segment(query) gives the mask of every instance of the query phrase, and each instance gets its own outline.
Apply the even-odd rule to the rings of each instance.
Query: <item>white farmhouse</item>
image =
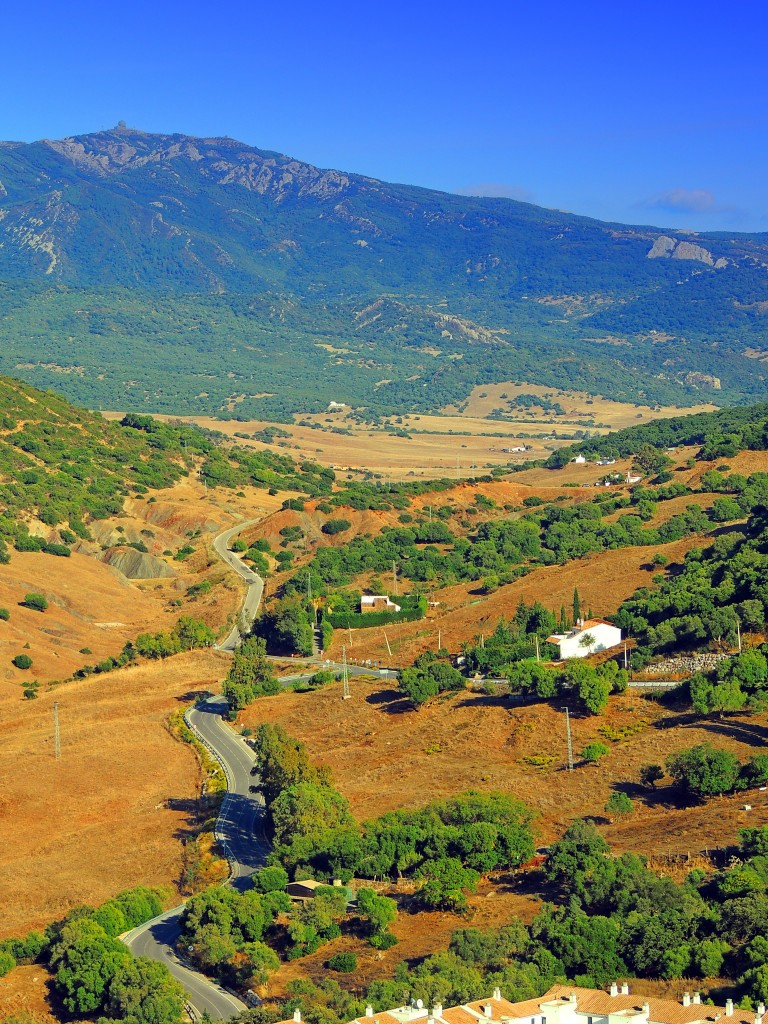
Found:
[[[571,460],[572,463],[577,464],[585,464],[587,460],[583,455],[579,454]]]
[[[559,655],[562,660],[577,657],[585,657],[590,654],[612,648],[620,644],[621,640],[621,630],[605,620],[599,619],[580,620],[567,634],[554,634],[548,637],[547,641],[559,647]]]

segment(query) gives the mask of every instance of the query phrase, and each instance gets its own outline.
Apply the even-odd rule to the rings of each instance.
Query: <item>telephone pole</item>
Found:
[[[342,647],[343,659],[343,670],[342,674],[343,686],[343,700],[349,699],[351,696],[349,685],[349,679],[346,655],[346,647]]]
[[[571,732],[569,708],[566,705],[563,709],[566,715],[567,742],[568,756],[568,770],[573,772],[574,766],[572,736]]]
[[[393,592],[394,596],[398,596],[397,570],[395,559],[392,563],[393,585]]]
[[[55,759],[60,759],[61,755],[60,737],[59,718],[58,710],[59,706],[59,702],[54,702],[53,706],[54,726],[54,747]]]

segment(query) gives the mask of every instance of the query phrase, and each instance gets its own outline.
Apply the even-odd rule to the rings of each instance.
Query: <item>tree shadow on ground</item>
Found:
[[[201,690],[191,690],[179,695],[175,698],[177,702],[188,704],[194,702],[205,699],[213,695],[211,691],[206,689]]]
[[[611,784],[611,791],[624,793],[632,799],[640,801],[649,808],[659,808],[679,810],[689,807],[698,802],[676,785],[667,785],[660,788],[654,788],[646,787],[638,783],[620,781]]]
[[[184,822],[173,832],[174,838],[184,842],[196,837],[206,817],[206,810],[198,798],[170,798],[165,801],[165,807],[169,810],[179,812],[185,815]]]
[[[387,714],[401,714],[414,710],[412,705],[409,699],[403,696],[402,692],[397,690],[383,690],[368,695],[365,699],[367,703],[378,707],[378,709]]]
[[[768,727],[754,723],[735,720],[721,719],[723,720],[705,720],[699,722],[699,726],[704,729],[753,746],[768,746]]]

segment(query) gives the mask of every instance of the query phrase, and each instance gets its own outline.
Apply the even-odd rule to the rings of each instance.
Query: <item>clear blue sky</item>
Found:
[[[33,141],[113,127],[119,119],[148,131],[229,136],[321,165],[449,191],[507,195],[605,219],[705,229],[768,230],[768,74],[766,70],[767,7],[759,0],[741,0],[740,4],[605,0],[454,3],[276,0],[205,2],[198,0],[101,0],[97,2],[41,2],[7,5],[3,14],[3,58],[0,67],[0,138]]]

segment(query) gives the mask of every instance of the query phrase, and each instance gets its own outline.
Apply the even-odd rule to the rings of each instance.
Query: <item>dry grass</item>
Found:
[[[58,1018],[54,1014],[49,996],[49,988],[52,978],[48,971],[39,965],[18,967],[0,980],[0,1018],[4,1019],[11,1016],[18,1016],[24,1019],[30,1019],[38,1024],[55,1024]]]
[[[715,406],[705,404],[688,407],[651,407],[629,403],[622,403],[583,392],[566,390],[538,385],[507,382],[474,387],[469,397],[461,417],[486,417],[495,408],[505,406],[504,393],[511,399],[522,394],[532,394],[544,397],[560,404],[565,411],[565,416],[558,416],[537,408],[530,418],[531,422],[545,423],[562,428],[579,420],[594,418],[595,422],[606,424],[606,429],[616,430],[657,419],[715,410]],[[458,415],[458,410],[453,405],[442,410],[449,415]],[[513,416],[523,418],[527,413],[514,411]]]
[[[10,609],[10,621],[0,623],[0,698],[21,696],[20,685],[32,679],[47,680],[64,678],[87,662],[94,663],[120,651],[126,640],[149,628],[160,628],[168,618],[162,601],[132,584],[110,567],[83,554],[74,553],[68,560],[37,553],[12,552],[10,564],[4,566],[0,580],[0,605]],[[17,605],[30,590],[43,593],[49,601],[49,609],[44,614]],[[11,666],[11,660],[19,653],[27,653],[34,662],[31,670],[21,671]],[[91,648],[92,655],[83,655],[78,652],[85,647]]]
[[[639,768],[648,762],[663,763],[673,752],[707,740],[735,751],[742,759],[768,746],[767,717],[702,721],[663,710],[658,704],[634,691],[613,699],[605,717],[574,712],[572,723],[576,752],[592,740],[604,740],[611,749],[601,765],[566,771],[565,719],[559,707],[548,704],[516,705],[507,698],[461,693],[412,712],[398,693],[378,680],[352,680],[353,699],[342,702],[339,684],[310,694],[287,694],[260,700],[240,716],[250,727],[266,721],[281,725],[307,745],[315,761],[331,766],[338,788],[349,798],[354,815],[362,820],[396,808],[418,806],[470,788],[507,791],[536,808],[541,841],[552,841],[576,818],[586,815],[600,816],[614,786],[627,783],[637,809],[627,822],[607,825],[606,835],[615,849],[659,854],[697,852],[733,841],[738,827],[768,823],[768,800],[765,794],[750,794],[755,809],[748,815],[741,810],[744,794],[683,808],[669,787],[660,786],[658,793],[643,792],[637,784]],[[606,740],[600,728],[607,725],[616,733],[623,727],[628,738],[615,743]],[[548,768],[536,768],[525,758],[543,758],[551,762]]]
[[[0,936],[20,934],[33,927],[41,927],[81,902],[98,903],[126,887],[138,884],[173,885],[179,876],[182,844],[195,811],[199,774],[192,749],[173,740],[164,726],[168,716],[188,691],[215,688],[226,671],[227,657],[208,650],[181,655],[160,664],[143,665],[42,691],[36,701],[21,701],[16,691],[5,695],[0,707],[0,774],[4,780],[0,803],[0,903],[3,907]],[[61,760],[54,760],[52,701],[60,702]]]

